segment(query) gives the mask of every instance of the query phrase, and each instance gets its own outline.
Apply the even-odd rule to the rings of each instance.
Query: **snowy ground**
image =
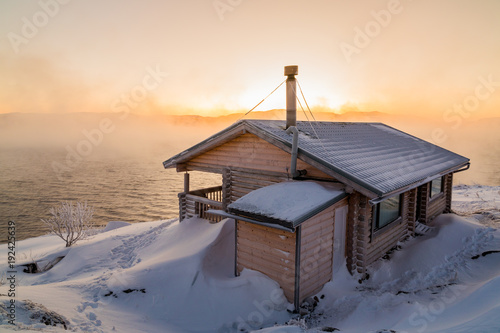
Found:
[[[337,329],[343,332],[500,332],[500,252],[500,230],[500,187],[476,186],[456,186],[452,208],[457,214],[444,215],[436,219],[432,232],[401,244],[399,249],[370,267],[370,278],[361,284],[345,271],[337,272],[334,279],[317,296],[317,306],[312,313],[299,318],[287,311],[288,304],[276,283],[258,272],[244,271],[237,279],[233,275],[233,261],[234,241],[231,237],[234,226],[232,221],[214,224],[198,220],[189,220],[180,224],[175,221],[159,221],[122,226],[115,224],[107,230],[66,250],[62,241],[54,236],[43,236],[16,243],[17,264],[66,257],[48,271],[35,274],[24,273],[19,265],[15,274],[15,298],[8,296],[10,285],[7,263],[7,246],[1,245],[0,256],[5,259],[0,262],[0,330],[61,331],[90,332],[227,332],[249,331],[264,328],[259,332],[331,332]],[[8,324],[9,299],[16,299],[15,326]]]

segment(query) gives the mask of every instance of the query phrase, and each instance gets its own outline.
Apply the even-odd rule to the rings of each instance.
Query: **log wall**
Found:
[[[445,191],[446,201],[444,213],[450,213],[451,211],[452,194],[453,182],[453,173],[451,173],[445,176]]]
[[[416,204],[417,190],[414,189],[402,194],[402,203],[401,218],[378,231],[374,231],[373,226],[373,208],[369,203],[367,197],[357,192],[350,195],[349,200],[349,207],[347,221],[346,255],[347,267],[351,273],[357,272],[365,275],[367,266],[380,258],[399,242],[408,236],[414,236],[416,210],[417,206]]]
[[[405,238],[408,234],[409,224],[408,225],[409,218],[408,213],[410,192],[407,192],[402,195],[401,220],[398,222],[394,222],[384,228],[377,233],[372,232],[371,239],[367,246],[367,254],[366,256],[365,265],[368,265],[380,258],[392,248],[401,240]],[[373,216],[371,216],[369,221],[373,221]]]
[[[426,224],[430,224],[435,217],[442,213],[451,211],[452,186],[453,178],[453,174],[451,173],[443,176],[443,193],[438,195],[433,198],[430,198],[429,195],[431,183],[430,182],[425,184],[420,187],[420,216],[419,221]]]

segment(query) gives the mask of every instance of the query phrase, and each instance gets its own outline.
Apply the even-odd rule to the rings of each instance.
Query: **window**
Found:
[[[374,212],[375,230],[378,230],[395,221],[401,216],[401,195],[397,195],[389,198],[376,205]]]
[[[443,193],[443,177],[441,177],[431,181],[430,190],[430,198],[433,198],[442,193]]]

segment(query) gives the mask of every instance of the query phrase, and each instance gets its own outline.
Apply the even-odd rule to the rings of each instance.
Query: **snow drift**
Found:
[[[21,264],[64,256],[51,270],[36,274],[26,274],[18,265],[16,276],[16,326],[7,322],[7,307],[9,303],[6,260],[0,262],[0,330],[64,331],[64,324],[70,331],[83,332],[242,332],[262,329],[262,332],[299,332],[303,331],[380,332],[500,332],[500,252],[500,237],[498,213],[500,209],[500,187],[461,186],[456,188],[452,209],[462,216],[451,214],[439,216],[434,222],[434,231],[402,243],[387,256],[369,267],[369,280],[358,283],[358,277],[350,275],[342,268],[317,296],[317,305],[313,312],[301,317],[287,312],[288,305],[277,283],[260,273],[246,269],[239,277],[234,277],[234,221],[228,219],[214,225],[199,219],[190,219],[179,223],[175,221],[160,221],[126,225],[113,222],[107,230],[68,249],[57,236],[41,236],[16,243],[17,264]],[[6,246],[1,246],[0,254],[4,259],[7,255]]]

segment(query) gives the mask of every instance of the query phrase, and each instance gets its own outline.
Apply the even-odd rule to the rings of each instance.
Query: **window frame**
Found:
[[[379,227],[380,220],[381,204],[382,202],[377,204],[373,207],[372,218],[372,235],[376,236],[384,231],[390,229],[390,225],[398,224],[402,221],[404,193],[395,196],[399,196],[398,216],[394,219],[381,227]],[[387,198],[386,200],[393,198],[394,197]]]
[[[432,201],[444,195],[444,185],[445,181],[444,176],[442,176],[432,180],[429,183],[429,201]],[[433,182],[437,180],[440,180],[441,182],[440,187],[440,191],[435,193],[433,193]]]

